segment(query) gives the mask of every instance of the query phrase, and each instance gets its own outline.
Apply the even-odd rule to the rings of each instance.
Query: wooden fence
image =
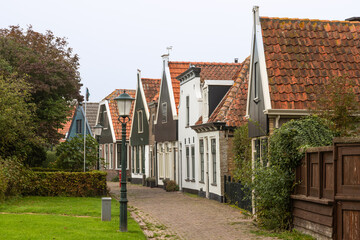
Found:
[[[229,176],[224,175],[224,202],[233,204],[239,207],[240,208],[247,210],[251,212],[252,211],[251,190],[247,188],[244,187],[241,183],[236,181]]]
[[[334,139],[334,145],[331,147],[324,147],[308,149],[301,165],[296,169],[296,178],[299,183],[296,187],[294,195],[292,195],[293,218],[294,228],[310,234],[320,239],[347,239],[351,240],[360,239],[360,139],[340,139]]]

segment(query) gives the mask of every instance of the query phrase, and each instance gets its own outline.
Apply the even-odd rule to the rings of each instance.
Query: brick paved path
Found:
[[[258,236],[251,234],[249,230],[256,229],[251,220],[242,214],[239,210],[212,200],[189,195],[178,192],[167,192],[159,188],[149,188],[138,185],[128,184],[128,192],[129,208],[132,212],[132,216],[139,222],[147,236],[154,239],[192,239],[196,240],[207,239],[220,239],[224,240],[241,239],[273,239]],[[119,198],[119,188],[118,183],[107,182],[112,194]]]

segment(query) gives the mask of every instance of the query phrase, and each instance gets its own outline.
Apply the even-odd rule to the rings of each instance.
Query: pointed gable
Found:
[[[336,21],[261,17],[260,20],[264,50],[269,85],[271,104],[273,109],[310,109],[316,100],[317,87],[326,83],[329,78],[342,76],[343,78],[356,79],[358,86],[353,88],[356,94],[360,97],[360,22],[352,21]]]

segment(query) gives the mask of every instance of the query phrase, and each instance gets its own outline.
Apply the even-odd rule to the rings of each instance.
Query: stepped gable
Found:
[[[360,22],[356,21],[336,21],[261,17],[260,20],[262,31],[263,41],[270,93],[271,104],[273,109],[309,109],[315,101],[318,87],[325,84],[329,78],[336,77],[342,77],[355,80],[357,85],[352,89],[360,98]]]

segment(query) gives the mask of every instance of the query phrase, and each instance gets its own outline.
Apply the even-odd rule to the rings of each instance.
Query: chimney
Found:
[[[234,61],[234,63],[238,63],[238,58],[235,58]]]
[[[353,17],[345,19],[345,21],[359,21],[360,23],[360,17]]]

